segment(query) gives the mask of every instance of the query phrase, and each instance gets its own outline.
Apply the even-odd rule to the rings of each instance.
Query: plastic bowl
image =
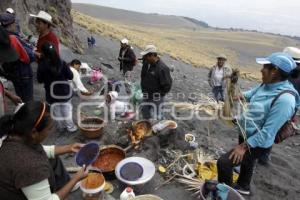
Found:
[[[105,186],[106,182],[105,184],[105,179],[102,173],[98,172],[91,172],[90,171],[89,176],[93,176],[94,175],[97,180],[100,184],[96,187],[92,189],[90,189],[86,188],[86,181],[87,181],[89,177],[84,179],[80,182],[80,188],[84,193],[89,194],[95,194],[100,192],[104,190]]]
[[[99,154],[99,150],[100,148],[98,144],[94,142],[91,142],[82,147],[79,151],[79,152],[76,153],[75,160],[77,164],[77,165],[81,166],[85,165],[87,166],[92,164],[97,158]]]

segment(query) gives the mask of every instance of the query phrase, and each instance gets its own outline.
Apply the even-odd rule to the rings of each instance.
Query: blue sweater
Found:
[[[247,111],[243,113],[239,121],[247,136],[247,143],[253,148],[259,147],[262,148],[267,148],[271,147],[274,143],[275,137],[280,128],[293,116],[296,107],[300,106],[300,100],[299,96],[297,92],[289,81],[283,81],[278,83],[270,84],[265,84],[261,86],[258,86],[251,90],[244,93],[244,96],[249,104]],[[271,109],[271,104],[274,98],[283,90],[289,90],[294,91],[296,95],[296,99],[292,94],[286,93],[280,96],[275,103]],[[261,130],[257,132],[257,126]]]

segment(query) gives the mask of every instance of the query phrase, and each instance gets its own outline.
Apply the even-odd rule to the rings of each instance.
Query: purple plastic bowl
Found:
[[[82,147],[79,152],[76,153],[75,160],[77,164],[77,165],[81,166],[85,165],[87,166],[92,164],[96,160],[98,156],[100,151],[99,152],[100,148],[99,145],[97,143],[91,142]]]

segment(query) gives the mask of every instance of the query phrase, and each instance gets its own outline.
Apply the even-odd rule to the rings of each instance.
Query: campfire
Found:
[[[127,132],[130,140],[132,144],[132,145],[136,146],[137,145],[146,137],[151,135],[152,133],[152,127],[150,122],[145,120],[141,120],[143,121],[133,122],[133,123],[131,128],[127,129]]]

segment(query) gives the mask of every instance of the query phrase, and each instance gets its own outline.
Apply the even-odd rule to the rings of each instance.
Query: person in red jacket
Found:
[[[36,18],[35,22],[36,28],[39,34],[39,38],[38,38],[36,55],[39,59],[41,55],[41,49],[44,44],[48,42],[53,44],[57,52],[59,53],[59,40],[55,33],[52,31],[52,27],[55,27],[55,25],[53,24],[51,15],[44,11],[40,11],[37,15],[30,14],[30,16]]]
[[[5,77],[13,83],[16,92],[18,96],[20,96],[23,102],[28,102],[33,100],[33,73],[32,68],[30,63],[34,61],[34,53],[33,49],[28,46],[21,38],[17,33],[17,25],[15,16],[11,14],[7,13],[0,14],[0,21],[2,26],[7,32],[9,36],[12,47],[15,49],[19,56],[18,60],[14,62],[6,63],[3,66],[3,68],[6,73]]]
[[[18,54],[12,45],[10,38],[6,30],[1,26],[0,27],[0,66],[2,67],[2,64],[9,62],[14,62],[18,60],[19,59],[19,55]],[[11,101],[17,105],[17,104],[22,103],[22,102],[21,98],[15,95],[6,89],[5,88],[0,78],[0,117],[2,117],[5,113],[7,107],[6,104],[5,97],[8,97]],[[1,67],[0,74],[1,76],[2,71]]]

